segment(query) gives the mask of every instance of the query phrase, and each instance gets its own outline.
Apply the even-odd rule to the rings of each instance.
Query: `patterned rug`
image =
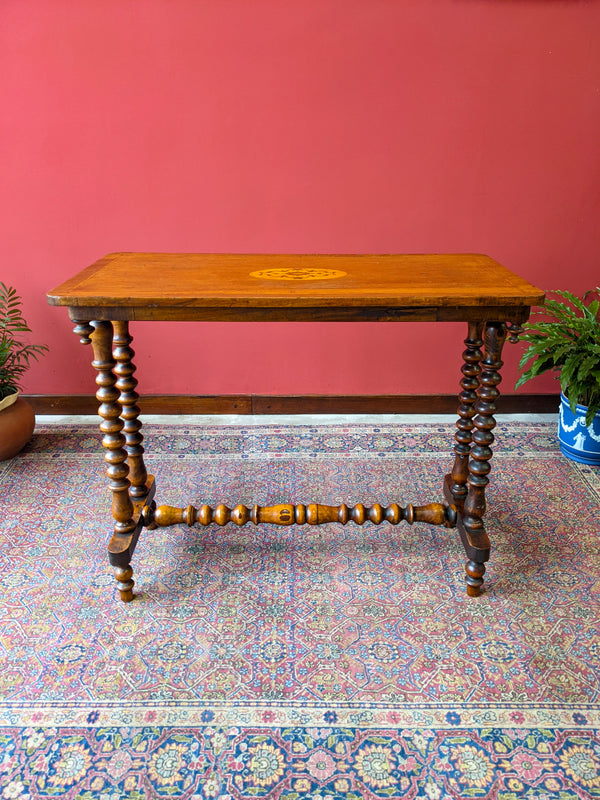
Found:
[[[559,455],[553,425],[516,423],[498,426],[487,521],[493,548],[483,597],[468,599],[464,587],[464,552],[455,531],[419,525],[288,527],[176,527],[143,532],[133,559],[137,599],[120,604],[105,552],[109,526],[109,496],[95,427],[41,426],[28,449],[0,469],[0,797],[123,800],[171,798],[358,800],[362,798],[495,798],[499,800],[600,798],[600,473]],[[454,426],[435,424],[378,426],[145,427],[149,468],[158,478],[158,501],[178,505],[297,502],[428,502],[441,499],[441,480],[450,465]]]

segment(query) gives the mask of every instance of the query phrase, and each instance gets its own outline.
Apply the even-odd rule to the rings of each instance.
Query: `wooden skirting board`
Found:
[[[244,415],[313,414],[456,414],[458,402],[456,395],[351,395],[347,396],[309,395],[280,396],[250,395],[193,396],[188,395],[151,395],[140,398],[139,405],[143,414],[240,414]],[[36,414],[53,415],[69,415],[96,414],[98,404],[94,395],[22,395],[32,406]],[[558,413],[559,394],[502,394],[497,401],[498,413]]]

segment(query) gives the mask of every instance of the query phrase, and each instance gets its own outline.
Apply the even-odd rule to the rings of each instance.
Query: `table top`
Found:
[[[472,254],[392,255],[314,255],[137,253],[110,253],[48,293],[50,305],[67,306],[73,319],[274,319],[336,320],[437,319],[467,319],[490,316],[490,309],[497,311],[497,318],[521,321],[527,318],[530,306],[543,303],[544,293],[485,255]]]

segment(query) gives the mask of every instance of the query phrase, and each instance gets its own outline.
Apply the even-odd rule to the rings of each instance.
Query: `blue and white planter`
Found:
[[[572,413],[567,399],[561,392],[561,399],[558,429],[558,436],[561,450],[564,455],[575,461],[594,466],[600,466],[600,412],[596,414],[589,427],[585,427],[585,417],[587,410],[585,406],[577,405],[577,414]]]

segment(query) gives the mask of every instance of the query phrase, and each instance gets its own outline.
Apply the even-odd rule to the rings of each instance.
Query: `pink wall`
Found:
[[[19,288],[37,341],[48,342],[52,352],[29,372],[25,389],[33,393],[88,393],[93,389],[89,349],[78,345],[65,311],[45,305],[45,292],[101,255],[116,250],[278,252],[485,252],[544,288],[563,286],[580,292],[598,282],[600,167],[600,4],[592,0],[154,0],[4,0],[0,5],[0,65],[2,110],[1,279]],[[151,393],[444,393],[456,390],[461,328],[414,325],[297,324],[152,326],[141,322],[134,329],[142,389]],[[518,352],[510,347],[504,389],[512,392]],[[557,383],[547,378],[526,387],[528,391],[554,391]]]

